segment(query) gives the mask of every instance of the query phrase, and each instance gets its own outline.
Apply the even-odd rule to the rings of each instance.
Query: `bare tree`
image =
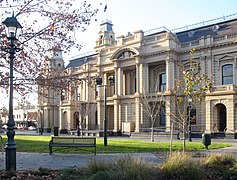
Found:
[[[192,109],[205,100],[206,92],[211,90],[212,85],[211,81],[205,74],[201,74],[201,68],[200,63],[192,58],[194,51],[193,49],[190,53],[191,57],[186,63],[179,64],[180,69],[182,73],[182,77],[176,81],[175,87],[171,90],[170,94],[171,96],[169,106],[174,109],[174,111],[170,111],[173,122],[177,124],[182,129],[183,133],[183,150],[185,150],[185,143],[186,137],[185,133],[189,131],[189,138],[191,138],[191,121],[197,117],[191,115]]]
[[[154,142],[154,127],[155,123],[160,116],[160,115],[163,109],[164,111],[165,103],[164,96],[160,94],[156,93],[149,93],[145,91],[144,91],[141,97],[141,104],[144,111],[150,119],[151,125],[151,141]]]
[[[96,15],[100,9],[103,9],[105,3],[100,2],[88,3],[87,1],[61,0],[27,0],[29,1],[21,0],[0,0],[1,18],[1,22],[10,16],[12,16],[14,10],[14,16],[17,17],[23,28],[18,41],[15,42],[16,46],[22,48],[16,55],[14,61],[14,87],[22,96],[26,96],[28,92],[34,90],[31,85],[35,85],[35,80],[39,75],[39,73],[43,67],[43,60],[48,49],[55,47],[62,49],[65,52],[69,53],[72,48],[80,50],[81,46],[76,35],[77,30],[85,31],[87,27],[93,20],[97,20]],[[0,87],[7,90],[9,85],[8,81],[9,77],[9,66],[8,55],[5,51],[0,51]],[[3,47],[7,47],[10,43],[4,35],[4,26],[0,23],[1,45]]]

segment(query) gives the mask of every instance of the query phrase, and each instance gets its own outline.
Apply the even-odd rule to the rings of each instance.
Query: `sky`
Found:
[[[92,51],[95,45],[95,42],[98,37],[98,33],[100,29],[100,24],[103,20],[108,19],[112,21],[113,25],[113,29],[116,37],[123,35],[127,35],[128,32],[132,33],[138,30],[146,31],[157,28],[163,26],[170,30],[181,27],[226,16],[237,13],[237,0],[145,0],[104,0],[103,5],[107,4],[107,8],[106,12],[103,12],[103,7],[97,16],[97,22],[92,20],[92,22],[85,32],[78,31],[76,32],[77,38],[82,43],[83,47],[80,52],[72,50],[70,54],[64,54],[63,56],[66,64],[74,57],[79,56],[82,54]],[[8,105],[8,98],[6,95],[6,99],[2,98],[0,104]],[[92,3],[98,4],[98,0],[86,0]],[[33,102],[37,103],[37,96],[34,95],[32,101]]]
[[[73,51],[68,55],[64,53],[64,58],[66,62],[76,56],[92,51],[95,45],[95,42],[98,37],[98,33],[100,29],[100,24],[103,20],[108,19],[112,21],[113,25],[113,29],[116,37],[123,35],[127,35],[128,31],[132,33],[138,30],[148,31],[149,30],[158,28],[163,26],[170,30],[181,27],[226,16],[237,13],[237,0],[145,0],[104,0],[104,3],[107,4],[107,11],[105,12],[101,11],[97,17],[97,22],[93,21],[92,22],[85,32],[77,32],[78,38],[82,43],[84,47],[79,51]],[[92,3],[97,0],[88,0]]]

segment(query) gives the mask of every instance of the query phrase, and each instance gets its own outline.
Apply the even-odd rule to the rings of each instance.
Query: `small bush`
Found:
[[[176,152],[172,154],[172,156],[166,161],[165,161],[161,167],[161,173],[163,174],[163,178],[166,179],[191,179],[193,180],[198,179],[202,179],[202,177],[203,169],[198,161],[193,159],[190,153]]]
[[[230,179],[234,177],[236,178],[237,177],[237,173],[236,158],[230,154],[224,154],[218,153],[220,154],[211,154],[205,157],[203,161],[203,164],[206,170],[206,177],[210,179],[222,177],[225,179]]]
[[[129,155],[128,156],[124,156],[120,158],[117,159],[114,164],[114,171],[117,173],[113,173],[113,179],[134,179],[138,180],[151,179],[155,179],[156,169],[158,169],[151,164],[152,163],[147,163],[147,162],[140,158]]]
[[[90,160],[88,164],[87,169],[89,172],[93,174],[101,171],[107,171],[111,166],[111,164],[103,159],[104,158],[98,159],[99,158],[94,158]]]
[[[128,180],[133,179],[140,180],[151,179],[155,179],[156,171],[158,168],[154,167],[151,163],[145,162],[143,159],[135,157],[130,155],[125,155],[127,156],[122,156],[111,163],[102,159],[92,159],[89,163],[87,168],[89,172],[93,173],[92,179],[100,178],[104,179],[102,177],[115,180]]]
[[[224,154],[218,153],[220,154],[211,154],[207,156],[204,160],[204,164],[209,167],[220,168],[228,169],[230,167],[234,166],[236,163],[236,158],[232,156],[234,155],[228,154]]]

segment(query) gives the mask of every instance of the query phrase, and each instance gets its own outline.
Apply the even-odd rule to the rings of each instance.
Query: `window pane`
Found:
[[[164,73],[162,74],[161,75],[161,84],[166,84],[166,74]]]
[[[226,84],[233,84],[233,77],[223,77],[223,85]]]
[[[166,120],[165,111],[165,107],[162,107],[160,113],[160,124],[161,126],[165,126]]]
[[[160,80],[159,87],[160,85],[159,89],[160,87],[160,92],[164,92],[166,89],[166,75],[167,74],[164,73],[160,74]]]
[[[233,66],[231,65],[226,65],[222,67],[223,69],[222,70],[223,72],[223,76],[233,76]]]
[[[233,65],[229,64],[230,65],[226,65],[222,66],[222,82],[223,86],[225,84],[233,84]]]

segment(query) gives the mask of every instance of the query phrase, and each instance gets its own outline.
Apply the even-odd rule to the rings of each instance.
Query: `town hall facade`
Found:
[[[51,56],[46,56],[47,65],[43,74],[56,80],[49,86],[39,85],[39,117],[38,126],[48,130],[57,126],[61,130],[74,130],[79,128],[85,131],[103,131],[104,125],[104,112],[107,112],[107,129],[114,134],[122,132],[147,132],[151,128],[151,124],[150,120],[142,107],[141,98],[144,93],[151,93],[163,96],[169,101],[169,90],[173,89],[176,84],[175,79],[181,79],[181,71],[179,64],[187,62],[190,57],[190,50],[195,49],[192,58],[201,64],[201,73],[205,74],[212,81],[213,86],[209,92],[207,92],[205,100],[195,109],[195,122],[192,123],[192,130],[199,132],[222,132],[235,133],[237,129],[237,78],[236,74],[237,66],[237,19],[227,20],[191,29],[175,32],[164,29],[152,34],[147,34],[140,30],[133,33],[129,33],[125,36],[116,37],[112,27],[112,22],[107,20],[101,24],[94,52],[78,58],[72,59],[69,64],[65,67],[60,49],[52,49]],[[159,115],[154,125],[159,131],[170,132],[173,120],[171,115],[171,111],[176,111],[171,106],[165,105],[163,113]],[[98,77],[102,78],[102,86],[96,86],[96,80]],[[115,82],[111,85],[108,78],[112,76]],[[62,86],[56,84],[62,83],[61,78],[68,82]],[[106,88],[106,107],[104,107],[104,94]],[[55,69],[61,75],[52,75]]]

